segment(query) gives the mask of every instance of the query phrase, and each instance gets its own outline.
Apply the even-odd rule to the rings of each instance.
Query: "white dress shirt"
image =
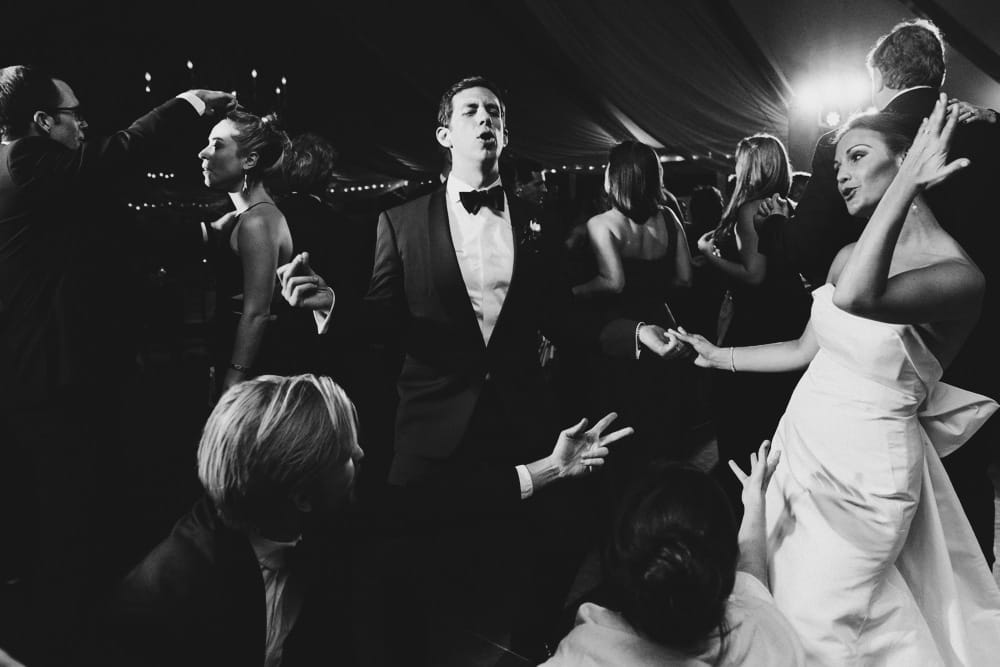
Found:
[[[258,536],[251,536],[250,540],[261,570],[265,590],[266,604],[266,640],[265,667],[280,667],[282,659],[284,642],[297,620],[303,601],[303,591],[295,585],[295,579],[290,580],[289,571],[286,565],[285,556],[287,549],[297,544],[298,540],[291,542],[279,542]]]
[[[514,259],[514,244],[508,203],[504,195],[505,206],[501,213],[484,206],[471,215],[460,202],[460,192],[476,190],[453,175],[448,176],[446,191],[450,231],[457,259],[470,301],[480,326],[484,341],[488,344],[510,285]],[[499,185],[498,179],[483,190]]]
[[[484,206],[474,214],[469,213],[461,202],[460,193],[476,189],[451,174],[446,182],[446,196],[451,237],[463,280],[485,343],[488,344],[509,289],[514,263],[514,241],[510,218],[509,202],[504,194],[504,209],[501,213]],[[524,465],[517,465],[515,469],[518,477],[521,499],[529,498],[534,492],[530,475]],[[482,189],[488,189],[501,184],[498,179]]]

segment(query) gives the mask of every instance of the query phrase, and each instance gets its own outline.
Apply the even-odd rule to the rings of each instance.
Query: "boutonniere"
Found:
[[[541,246],[541,237],[542,225],[541,218],[535,215],[529,216],[526,223],[522,222],[514,226],[514,230],[517,242],[520,247],[534,253],[540,252]]]

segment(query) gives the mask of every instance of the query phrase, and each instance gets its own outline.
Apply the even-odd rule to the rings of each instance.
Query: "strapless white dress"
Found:
[[[943,369],[912,326],[888,324],[853,316],[832,304],[833,285],[815,289],[811,320],[820,348],[794,392],[774,436],[773,447],[781,451],[781,460],[766,495],[770,583],[776,602],[802,637],[809,665],[900,665],[1000,665],[1000,594],[939,458],[966,442],[998,407],[993,400],[939,382]]]

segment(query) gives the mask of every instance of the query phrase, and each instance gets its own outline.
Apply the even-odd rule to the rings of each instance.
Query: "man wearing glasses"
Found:
[[[236,104],[231,94],[204,90],[192,90],[170,100],[110,137],[85,137],[86,125],[77,97],[67,83],[26,65],[0,68],[0,398],[0,603],[0,645],[29,665],[71,664],[72,646],[85,628],[86,610],[114,571],[111,492],[121,484],[112,477],[119,410],[130,360],[121,322],[130,316],[122,272],[123,258],[114,249],[118,233],[110,221],[117,217],[114,197],[126,176],[143,168],[142,160],[196,124],[201,116],[221,114]]]

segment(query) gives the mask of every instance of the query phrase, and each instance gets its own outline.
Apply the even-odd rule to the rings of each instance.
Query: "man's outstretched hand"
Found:
[[[282,295],[289,304],[295,307],[305,308],[317,311],[328,311],[333,307],[334,299],[333,292],[321,277],[310,267],[308,251],[295,256],[290,262],[277,268],[277,276],[281,286]]]

